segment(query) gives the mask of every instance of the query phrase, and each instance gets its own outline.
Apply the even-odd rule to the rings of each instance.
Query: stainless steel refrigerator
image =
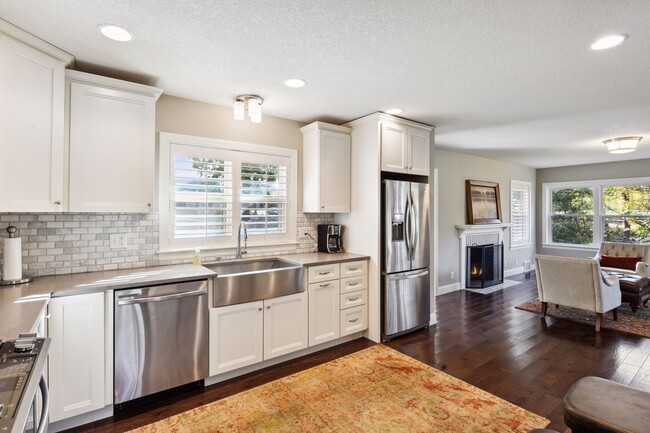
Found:
[[[383,304],[382,339],[386,340],[429,325],[430,317],[430,279],[429,268],[430,264],[429,241],[429,186],[425,183],[387,179],[383,181],[383,233],[382,300]]]

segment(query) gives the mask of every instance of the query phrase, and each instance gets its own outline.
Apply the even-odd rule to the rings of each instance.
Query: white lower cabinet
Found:
[[[209,374],[212,376],[234,370],[295,351],[306,348],[308,343],[307,302],[307,292],[265,300],[210,309],[210,363]]]
[[[52,339],[49,355],[50,421],[54,422],[103,408],[106,403],[106,368],[104,292],[65,297],[51,298],[49,305],[49,335]]]
[[[367,329],[367,260],[358,260],[356,261],[321,265],[310,267],[308,271],[309,311],[309,347],[313,346]]]
[[[273,358],[308,347],[308,321],[307,317],[308,313],[307,293],[302,293],[270,299],[264,301],[264,360]]]
[[[248,303],[215,308],[210,310],[210,341],[209,354],[210,358],[209,369],[210,376],[233,370],[263,361],[263,301],[257,301]]]
[[[340,291],[340,280],[333,280],[331,281],[312,283],[308,285],[309,299],[309,347],[339,338],[340,333],[339,329]]]

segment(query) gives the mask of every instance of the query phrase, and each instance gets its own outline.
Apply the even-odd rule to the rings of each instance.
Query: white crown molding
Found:
[[[151,86],[116,79],[92,74],[74,70],[67,69],[65,72],[67,81],[85,84],[96,85],[116,90],[127,90],[131,92],[153,97],[157,100],[163,92],[163,90],[159,88]]]
[[[66,67],[70,67],[74,65],[74,57],[70,54],[29,33],[18,27],[0,18],[0,32],[4,33],[9,36],[28,44],[33,47],[43,52],[64,62]]]

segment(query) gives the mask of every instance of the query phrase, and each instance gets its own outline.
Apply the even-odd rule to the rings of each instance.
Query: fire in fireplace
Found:
[[[484,288],[503,283],[503,243],[498,244],[474,245],[467,246],[467,251],[466,288]]]

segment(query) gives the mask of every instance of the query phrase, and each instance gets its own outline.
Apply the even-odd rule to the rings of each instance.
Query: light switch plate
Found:
[[[114,249],[119,248],[126,248],[127,244],[128,244],[127,239],[127,234],[125,233],[118,233],[116,234],[111,234],[109,238],[110,240],[110,247]]]

